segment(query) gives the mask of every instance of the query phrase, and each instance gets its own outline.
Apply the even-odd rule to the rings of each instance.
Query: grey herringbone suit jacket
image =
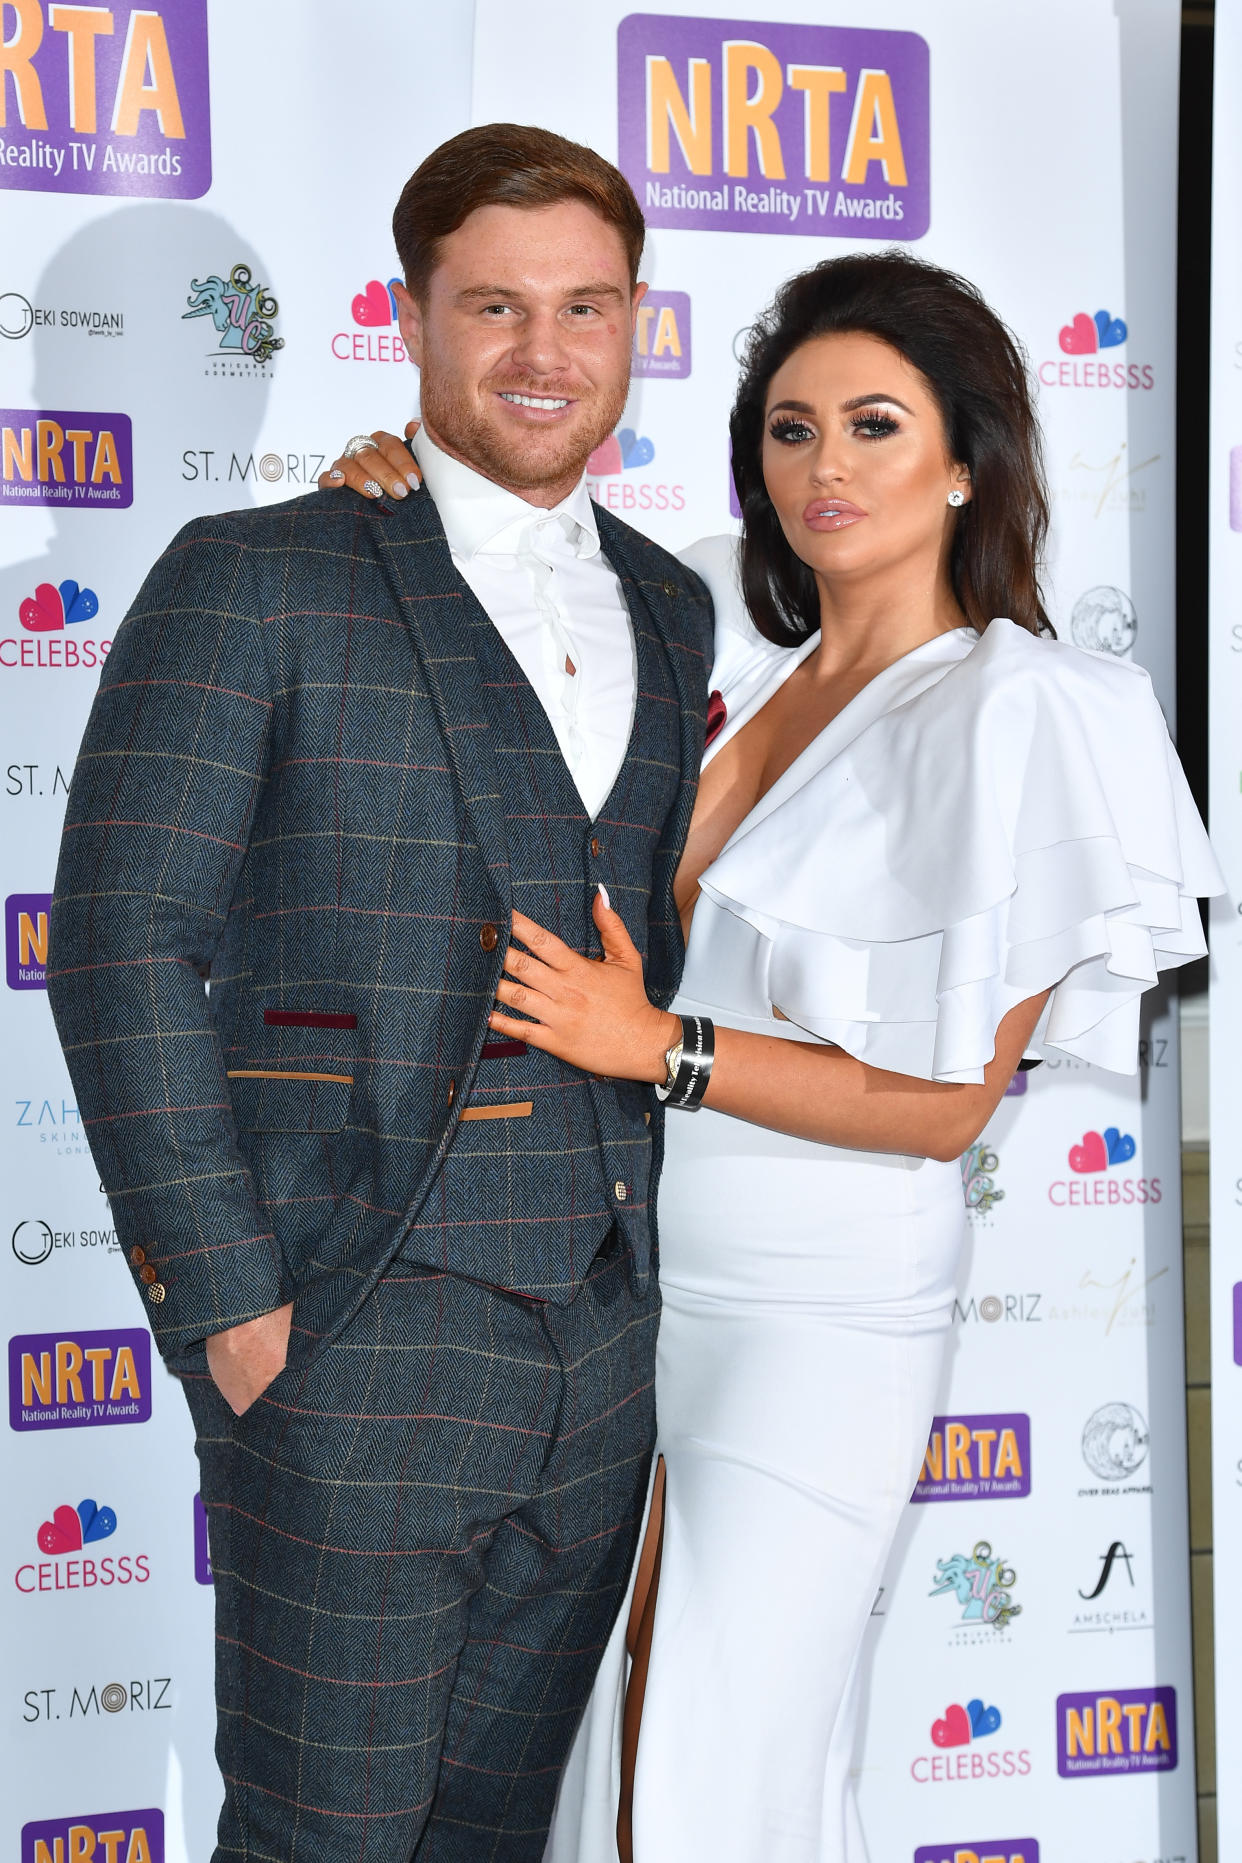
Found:
[[[96,1161],[161,1350],[177,1366],[199,1365],[202,1338],[299,1296],[292,1359],[310,1355],[354,1313],[414,1223],[472,1091],[506,939],[511,894],[505,834],[468,629],[482,612],[453,566],[434,504],[425,492],[390,506],[330,493],[191,523],[152,570],[110,653],[72,784],[52,914],[48,991]],[[647,941],[649,986],[666,1001],[677,985],[682,946],[670,889],[692,804],[703,740],[710,605],[700,583],[668,554],[599,509],[600,538],[637,622],[655,627],[680,699],[680,785],[654,855]],[[446,1244],[440,1267],[485,1280],[500,1279],[468,1229]],[[559,1301],[573,1297],[534,1256],[504,1281]],[[277,1156],[282,1195],[259,1197]]]

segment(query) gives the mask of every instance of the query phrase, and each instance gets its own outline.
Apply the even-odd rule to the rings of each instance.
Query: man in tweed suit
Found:
[[[375,502],[321,495],[190,524],[151,572],[111,652],[72,785],[53,909],[48,991],[117,1229],[162,1353],[183,1378],[195,1420],[217,1589],[218,1754],[226,1786],[216,1863],[539,1859],[562,1761],[627,1580],[648,1472],[658,1297],[652,1265],[660,1116],[647,1089],[587,1076],[487,1027],[515,907],[599,956],[592,901],[603,882],[666,1001],[676,986],[682,951],[671,889],[702,752],[709,603],[689,572],[585,498],[583,467],[624,408],[643,227],[638,205],[618,172],[591,152],[539,131],[492,125],[446,143],[407,183],[393,224],[407,279],[401,326],[422,374],[426,490]]]

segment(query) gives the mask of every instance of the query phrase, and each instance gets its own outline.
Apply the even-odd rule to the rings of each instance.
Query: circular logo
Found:
[[[113,1683],[104,1686],[100,1693],[100,1702],[106,1712],[114,1714],[119,1712],[125,1708],[128,1699],[126,1687],[118,1683]]]
[[[741,365],[745,363],[748,346],[754,334],[754,325],[743,328],[735,333],[732,343],[732,353],[735,360]]]
[[[1001,1318],[1003,1311],[1003,1302],[996,1296],[985,1296],[979,1303],[979,1309],[980,1318],[989,1323],[995,1323]]]
[[[53,1232],[45,1222],[37,1219],[29,1219],[19,1223],[12,1234],[11,1245],[17,1259],[27,1265],[39,1265],[49,1258],[53,1249]]]
[[[267,453],[262,456],[259,461],[259,471],[262,478],[268,482],[276,482],[284,475],[284,460],[278,455]]]
[[[1093,1413],[1084,1427],[1082,1439],[1082,1454],[1089,1468],[1103,1481],[1120,1481],[1132,1475],[1146,1459],[1149,1446],[1149,1433],[1144,1418],[1136,1408],[1124,1402],[1112,1402],[1102,1406]]]
[[[1070,631],[1074,643],[1083,648],[1111,653],[1119,657],[1126,655],[1134,644],[1138,626],[1136,612],[1130,598],[1120,589],[1107,585],[1101,585],[1088,590],[1075,602],[1070,619]]]
[[[25,297],[15,292],[0,293],[0,336],[12,340],[18,340],[28,335],[34,324],[34,309]]]

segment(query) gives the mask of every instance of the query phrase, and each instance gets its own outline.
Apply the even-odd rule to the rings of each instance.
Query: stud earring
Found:
[[[965,496],[962,490],[955,489],[948,494],[947,503],[954,508],[960,508],[965,502]]]

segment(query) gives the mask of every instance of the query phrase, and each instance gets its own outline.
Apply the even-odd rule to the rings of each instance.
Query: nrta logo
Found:
[[[957,1554],[946,1560],[937,1562],[936,1581],[929,1596],[938,1596],[952,1591],[962,1607],[962,1622],[967,1623],[986,1623],[998,1626],[1004,1625],[1021,1612],[1022,1607],[1012,1603],[1011,1590],[1016,1581],[1016,1572],[1001,1560],[994,1558],[988,1541],[976,1543],[971,1555]]]
[[[619,164],[636,191],[650,226],[730,231],[916,239],[929,225],[929,50],[923,38],[908,32],[638,14],[624,19],[618,29]]]
[[[57,632],[67,627],[93,619],[99,611],[98,597],[92,589],[80,587],[77,582],[67,579],[57,586],[49,583],[38,584],[34,595],[20,604],[19,617],[23,628],[31,632]]]
[[[929,1444],[912,1501],[929,1502],[1024,1497],[1031,1492],[1030,1418],[1024,1413],[934,1417]]]
[[[250,267],[239,263],[232,268],[227,281],[215,273],[200,280],[192,278],[187,310],[182,321],[209,315],[220,338],[212,357],[224,356],[237,363],[266,364],[276,351],[284,347],[284,339],[274,334],[274,322],[279,313],[278,300],[263,286],[255,283]],[[224,369],[217,359],[213,373],[236,373],[244,371]]]
[[[1059,1695],[1057,1702],[1058,1772],[1064,1778],[1175,1769],[1178,1764],[1176,1692],[1170,1685],[1150,1688]]]
[[[11,1428],[20,1431],[146,1422],[151,1414],[151,1337],[145,1329],[114,1329],[77,1333],[68,1337],[55,1334],[14,1336],[9,1343],[9,1396]]]
[[[8,987],[14,990],[45,990],[48,949],[48,933],[51,895],[47,893],[9,895],[5,903],[6,968]]]
[[[0,414],[0,504],[98,506],[127,509],[133,502],[132,433],[129,417],[119,413],[83,413],[59,410],[1,409]]]
[[[48,0],[10,0],[0,13],[17,14],[12,32],[0,31],[0,188],[143,197],[199,198],[211,184],[206,0],[176,0],[176,5],[138,5],[116,0],[108,7],[48,4]],[[15,105],[15,118],[5,115],[9,97]]]
[[[22,1832],[21,1863],[164,1863],[165,1851],[163,1811],[150,1808],[118,1812],[87,1814],[77,1817],[46,1820],[24,1825]]]
[[[1032,1838],[998,1840],[975,1840],[971,1842],[920,1846],[915,1852],[914,1863],[1040,1863],[1039,1843]]]
[[[678,291],[662,292],[648,291],[638,309],[632,357],[632,371],[636,376],[685,379],[691,372],[691,301],[688,293]]]

